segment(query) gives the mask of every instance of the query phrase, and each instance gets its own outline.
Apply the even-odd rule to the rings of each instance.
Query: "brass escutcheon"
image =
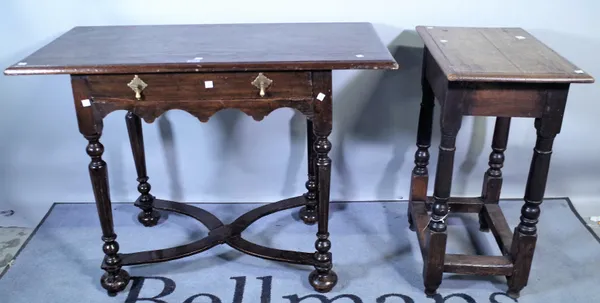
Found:
[[[136,75],[134,77],[127,85],[129,87],[135,92],[135,97],[137,100],[141,100],[141,94],[142,92],[148,85]]]
[[[260,91],[259,93],[262,98],[263,96],[264,98],[266,89],[271,85],[273,81],[265,76],[264,75],[263,73],[259,73],[257,77],[250,83],[261,90]]]

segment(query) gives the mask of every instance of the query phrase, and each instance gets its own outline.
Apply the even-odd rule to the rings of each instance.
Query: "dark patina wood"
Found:
[[[449,213],[479,213],[483,208],[482,201],[481,197],[450,197],[447,202],[449,209]],[[433,205],[436,199],[430,196],[426,198],[426,206],[428,211],[431,211]]]
[[[444,258],[444,272],[475,275],[482,274],[487,275],[491,274],[508,276],[512,275],[513,269],[513,265],[510,259],[504,256],[487,256],[473,255],[451,254],[446,254]]]
[[[7,69],[6,74],[100,74],[235,71],[364,69],[378,68],[382,69],[397,68],[397,64],[379,39],[370,23],[283,23],[279,24],[239,24],[106,26],[76,27],[28,57],[20,61]]]
[[[155,209],[179,213],[190,217],[204,224],[209,230],[208,236],[188,244],[165,249],[138,252],[120,255],[123,265],[134,265],[163,262],[182,258],[205,251],[217,245],[226,244],[239,251],[258,257],[271,260],[304,265],[318,265],[312,253],[296,252],[265,247],[249,242],[241,237],[241,233],[249,226],[260,218],[276,212],[305,205],[306,201],[303,196],[299,196],[259,207],[241,216],[228,225],[223,224],[218,218],[203,209],[181,203],[156,199],[153,204]]]
[[[328,155],[332,147],[328,137],[331,133],[332,129],[332,110],[331,87],[331,72],[314,72],[313,77],[315,82],[313,88],[315,92],[320,92],[326,96],[314,105],[315,113],[313,121],[314,144],[317,185],[319,189],[317,196],[317,221],[318,226],[317,239],[314,245],[317,251],[315,252],[314,257],[319,264],[315,266],[315,270],[309,275],[309,281],[316,291],[322,292],[326,292],[336,285],[338,278],[335,272],[331,270],[332,266],[332,255],[329,251],[331,247],[328,229],[331,164],[331,160]]]
[[[422,92],[422,96],[417,137],[417,150],[415,153],[415,166],[411,174],[410,196],[409,200],[414,201],[427,201],[427,187],[429,175],[427,166],[430,158],[429,149],[431,142],[433,114],[435,103],[434,95],[431,87],[426,78],[426,68],[425,70],[427,56],[424,56],[424,60],[422,66],[421,84]],[[408,214],[408,218],[410,229],[414,231],[414,221],[412,215],[411,205],[409,202]]]
[[[313,123],[311,120],[307,120],[307,146],[308,178],[305,184],[307,191],[305,195],[307,201],[306,206],[303,207],[300,212],[300,218],[307,224],[312,225],[317,222],[317,203],[318,190],[316,174],[316,167],[314,147],[315,143],[315,137],[313,127]]]
[[[502,169],[504,162],[504,152],[507,146],[511,117],[497,117],[493,136],[492,149],[488,162],[489,168],[484,175],[482,193],[481,197],[485,203],[499,203],[502,184]],[[480,231],[489,231],[489,226],[483,213],[479,213]]]
[[[548,47],[528,32],[520,28],[482,28],[418,26],[417,31],[423,40],[433,59],[438,64],[449,82],[511,82],[534,83],[588,83],[593,82],[593,78],[585,72],[575,72],[580,69]]]
[[[258,76],[257,72],[224,73],[199,73],[137,74],[147,85],[142,94],[142,101],[153,102],[196,101],[200,102],[214,100],[263,100],[267,98],[289,100],[302,100],[312,97],[311,72],[263,72],[265,76],[273,81],[265,91],[266,95],[262,97],[257,93],[257,88],[250,83]],[[126,85],[134,78],[135,74],[125,74],[123,75],[93,75],[85,77],[89,86],[90,91],[96,100],[137,101],[130,87]],[[212,87],[206,87],[206,81],[212,82]]]
[[[91,161],[88,167],[92,186],[102,231],[103,251],[105,255],[101,267],[105,272],[101,278],[101,284],[107,291],[110,296],[116,295],[116,293],[125,289],[130,279],[128,272],[122,269],[122,259],[119,253],[119,246],[114,228],[108,180],[107,164],[102,158],[104,151],[104,146],[99,142],[102,132],[103,125],[101,119],[93,111],[90,107],[83,107],[80,102],[75,102],[78,123],[80,132],[89,141],[85,151],[90,156]],[[85,98],[86,92],[84,84],[80,81],[72,81],[73,94],[76,100],[79,98]]]
[[[138,176],[137,181],[139,182],[138,189],[140,196],[134,204],[142,210],[138,216],[138,221],[148,227],[155,226],[158,222],[160,215],[153,207],[154,196],[150,195],[151,186],[148,182],[149,177],[147,176],[142,126],[140,117],[136,115],[132,112],[128,112],[125,118],[131,147],[137,174]]]
[[[512,233],[510,228],[505,218],[503,213],[498,204],[485,204],[482,211],[483,217],[487,225],[491,230],[500,249],[504,256],[509,255],[512,244]]]
[[[429,295],[435,294],[445,272],[485,275],[502,275],[508,277],[508,296],[516,298],[527,284],[537,237],[537,225],[545,189],[554,138],[560,131],[570,83],[592,83],[594,79],[523,30],[515,28],[416,27],[425,44],[423,66],[423,99],[421,109],[409,207],[409,219],[416,230],[424,259],[424,291]],[[474,198],[450,197],[456,137],[464,115],[497,116],[488,169],[484,176],[482,196]],[[502,183],[502,170],[509,132],[511,117],[535,117],[537,140],[531,165],[519,224],[512,233],[498,204]],[[469,212],[479,213],[481,230],[491,230],[504,256],[474,256],[446,254],[446,220],[448,213]],[[434,99],[439,101],[441,108],[441,137],[433,197],[427,197],[427,174]]]
[[[398,66],[369,23],[307,23],[303,24],[260,24],[80,27],[73,29],[33,54],[5,70],[6,75],[49,74],[70,74],[79,129],[89,143],[87,149],[91,162],[89,169],[103,234],[105,256],[102,267],[106,272],[100,282],[111,295],[123,290],[128,284],[129,276],[122,266],[169,261],[196,254],[220,244],[226,244],[244,253],[269,260],[314,266],[315,270],[309,275],[309,283],[319,292],[328,292],[337,284],[337,276],[333,270],[328,227],[331,166],[329,136],[332,130],[332,69],[394,69]],[[306,194],[259,207],[226,224],[205,210],[177,202],[161,200],[151,195],[145,161],[142,121],[150,123],[168,110],[176,109],[183,110],[205,122],[218,111],[231,108],[238,109],[259,121],[271,112],[282,107],[295,109],[307,117],[308,177]],[[113,225],[106,163],[102,160],[103,146],[99,141],[102,131],[104,117],[116,110],[126,110],[126,122],[138,178],[140,195],[135,204],[142,209],[138,220],[146,226],[156,225],[160,216],[156,210],[170,211],[186,215],[204,224],[209,230],[208,236],[195,242],[171,248],[131,253],[120,253]],[[250,225],[266,215],[301,206],[301,218],[308,224],[319,223],[314,252],[299,252],[270,248],[246,241],[240,234]]]
[[[127,85],[136,75],[84,76],[80,75],[72,77],[82,80],[86,84],[90,99],[99,115],[103,117],[116,110],[127,110],[151,124],[158,117],[168,110],[177,109],[183,110],[195,116],[202,122],[207,122],[212,115],[221,110],[231,108],[239,109],[259,121],[276,109],[284,107],[293,108],[311,118],[313,113],[312,105],[306,101],[313,98],[311,72],[263,72],[264,75],[273,81],[270,86],[266,88],[265,95],[261,98],[259,89],[251,83],[260,74],[256,72],[224,73],[194,74],[141,74],[137,75],[147,86],[141,93],[141,99],[137,100],[133,91]],[[207,88],[205,81],[211,81],[213,88]]]

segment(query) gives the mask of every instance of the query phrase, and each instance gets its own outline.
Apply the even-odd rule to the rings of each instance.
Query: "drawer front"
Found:
[[[219,100],[243,100],[280,99],[284,100],[297,99],[312,99],[312,84],[310,72],[264,72],[260,78],[258,72],[240,72],[238,73],[186,73],[164,74],[138,74],[136,79],[136,75],[112,75],[90,76],[86,77],[88,89],[92,98],[100,100],[121,99],[147,101],[166,101]],[[134,88],[139,89],[143,88],[137,97]],[[264,96],[261,96],[261,82],[263,87]]]

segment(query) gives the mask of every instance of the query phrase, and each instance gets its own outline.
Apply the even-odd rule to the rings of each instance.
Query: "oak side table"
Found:
[[[537,237],[537,225],[546,184],[554,138],[560,131],[570,83],[590,83],[594,81],[592,77],[563,58],[521,28],[469,28],[428,26],[416,28],[425,44],[422,79],[422,99],[417,138],[417,147],[410,191],[409,220],[412,229],[416,230],[424,260],[423,274],[426,294],[433,295],[439,286],[444,272],[463,274],[496,275],[506,276],[508,281],[508,295],[516,299],[528,280]],[[456,137],[461,126],[461,120],[464,115],[497,117],[488,169],[484,177],[481,197],[469,198],[450,197]],[[502,171],[511,117],[534,118],[537,137],[526,186],[519,224],[512,233],[498,204],[502,182]],[[490,256],[446,254],[447,229],[446,218],[450,212],[478,213],[481,230],[491,230],[503,256]],[[433,196],[427,197],[429,149],[431,138],[434,98],[441,104],[441,138]]]
[[[224,243],[244,253],[266,259],[315,266],[308,279],[316,291],[327,292],[335,286],[338,277],[332,270],[328,224],[331,159],[327,156],[332,146],[328,138],[332,130],[332,98],[331,85],[332,69],[397,69],[396,63],[369,23],[292,23],[286,24],[243,24],[76,27],[6,70],[6,75],[70,74],[79,129],[88,142],[86,150],[91,159],[89,170],[102,230],[104,260],[101,266],[105,271],[100,284],[113,296],[128,285],[129,276],[122,266],[168,261],[192,255]],[[274,110],[284,107],[293,108],[306,116],[308,136],[308,177],[306,194],[259,207],[226,224],[205,210],[182,203],[158,199],[151,195],[146,170],[141,118],[149,124],[166,111],[173,109],[183,110],[205,122],[219,110],[230,108],[239,109],[259,121]],[[158,210],[177,212],[199,221],[210,230],[206,238],[184,245],[165,249],[120,254],[113,222],[106,163],[102,158],[104,148],[100,141],[104,117],[116,110],[128,111],[125,118],[138,177],[140,197],[134,202],[141,210],[139,221],[145,226],[155,226],[160,216]],[[248,226],[262,217],[283,210],[302,206],[301,217],[306,224],[319,223],[314,253],[280,250],[245,241],[241,234]]]

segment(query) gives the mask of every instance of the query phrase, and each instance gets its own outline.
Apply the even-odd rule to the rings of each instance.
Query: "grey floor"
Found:
[[[595,222],[590,220],[590,218],[596,216],[600,216],[600,199],[596,200],[597,199],[571,199],[571,203],[572,202],[579,215],[584,219],[588,226],[590,226],[595,233],[600,236],[600,222]]]
[[[11,227],[0,227],[0,272],[4,271],[5,267],[9,266],[12,264],[14,257],[18,251],[20,247],[24,244],[31,233],[32,229],[31,228]]]
[[[31,233],[33,228],[23,220],[16,219],[15,212],[11,210],[4,210],[0,209],[0,272],[4,271],[4,269],[12,264],[14,257],[20,248],[26,241]]]
[[[15,303],[46,302],[79,303],[83,297],[86,302],[138,302],[138,298],[150,298],[168,288],[162,302],[207,302],[206,298],[196,298],[195,294],[211,294],[222,299],[214,302],[259,302],[264,290],[273,298],[265,302],[298,302],[296,298],[309,295],[318,300],[305,279],[311,268],[264,260],[242,254],[226,246],[220,246],[191,257],[164,263],[128,267],[129,273],[138,279],[116,297],[108,298],[97,282],[102,272],[98,267],[103,257],[99,236],[101,232],[94,204],[57,204],[44,222],[0,280],[0,302]],[[412,300],[403,302],[433,302],[422,293],[422,259],[415,234],[407,228],[406,202],[333,203],[330,223],[335,269],[341,279],[335,290],[327,295],[330,301],[341,295],[359,297],[353,302],[402,302],[402,295]],[[529,285],[522,294],[519,303],[555,302],[584,303],[595,302],[596,287],[600,281],[600,246],[598,241],[582,223],[582,219],[572,212],[567,199],[546,199],[543,218],[538,225],[540,232]],[[142,228],[136,220],[137,210],[132,204],[115,204],[112,210],[123,252],[170,247],[187,243],[207,235],[207,230],[199,227],[196,221],[173,213],[156,228]],[[316,226],[307,226],[298,221],[296,210],[286,210],[261,219],[245,231],[245,238],[261,245],[286,249],[312,251]],[[445,274],[437,302],[457,302],[463,299],[467,302],[512,302],[503,295],[507,282],[501,277],[483,277]],[[447,249],[449,253],[496,255],[500,253],[492,234],[479,232],[476,214],[450,216],[448,222],[449,236]],[[227,223],[258,205],[253,204],[203,204],[204,208]],[[509,200],[500,202],[511,228],[518,223],[522,201]],[[237,282],[245,285],[237,298]]]
[[[0,272],[2,272],[5,268],[11,264],[16,253],[25,242],[33,230],[31,227],[24,227],[32,225],[26,223],[13,213],[8,210],[4,210],[0,215]],[[600,222],[594,222],[590,220],[591,217],[596,216],[600,216],[600,200],[597,204],[594,199],[576,199],[571,201],[579,214],[592,229],[596,234],[600,236]],[[7,222],[17,226],[8,226]]]

